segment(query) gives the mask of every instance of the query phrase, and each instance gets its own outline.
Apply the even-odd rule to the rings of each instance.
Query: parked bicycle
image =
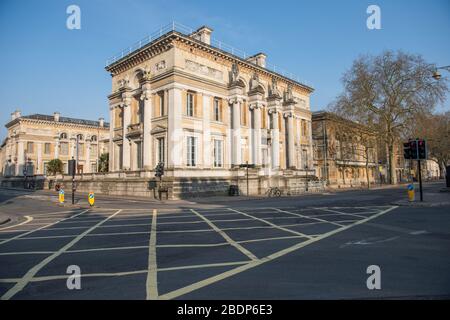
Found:
[[[269,187],[266,192],[266,196],[271,197],[280,197],[282,194],[281,190],[277,187]]]

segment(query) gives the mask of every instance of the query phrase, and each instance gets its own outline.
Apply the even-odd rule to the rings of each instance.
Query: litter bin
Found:
[[[229,196],[239,196],[239,189],[238,185],[230,185],[229,190]]]

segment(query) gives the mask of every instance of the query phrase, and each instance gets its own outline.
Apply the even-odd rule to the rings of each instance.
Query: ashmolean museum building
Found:
[[[242,193],[246,194],[247,170],[238,167],[246,163],[256,165],[248,170],[249,194],[263,194],[269,186],[278,186],[286,189],[302,187],[306,173],[314,175],[313,168],[310,99],[313,88],[285,76],[266,67],[266,56],[262,53],[244,58],[231,48],[227,49],[211,37],[212,30],[205,26],[191,33],[174,24],[152,36],[109,61],[106,67],[112,78],[112,93],[108,96],[110,109],[110,158],[108,180],[116,182],[106,186],[106,179],[101,189],[111,194],[122,194],[153,195],[150,186],[158,163],[164,163],[163,184],[169,188],[170,197],[182,197],[201,193],[226,194],[230,186],[238,184]]]

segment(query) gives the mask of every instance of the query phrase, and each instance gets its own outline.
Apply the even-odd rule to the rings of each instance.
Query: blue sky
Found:
[[[111,86],[110,76],[104,69],[106,59],[173,20],[193,28],[206,24],[214,29],[214,37],[249,53],[265,52],[271,63],[288,70],[311,83],[316,90],[311,99],[312,110],[324,109],[341,91],[340,77],[360,54],[377,54],[386,49],[400,49],[411,53],[422,54],[428,62],[450,66],[450,0],[409,0],[383,1],[379,0],[253,1],[212,1],[94,0],[48,0],[42,1],[0,0],[0,67],[2,80],[0,87],[0,137],[4,137],[6,131],[3,126],[9,119],[11,112],[18,108],[25,114],[38,113],[52,114],[57,109],[65,116],[95,119],[101,116],[108,118],[108,104],[107,99]],[[366,8],[373,3],[381,7],[382,30],[367,30],[366,25]],[[81,9],[81,30],[67,30],[66,25],[66,7],[76,3]],[[448,100],[439,110],[450,109]]]

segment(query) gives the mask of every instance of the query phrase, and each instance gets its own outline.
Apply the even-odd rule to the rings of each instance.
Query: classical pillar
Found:
[[[115,112],[116,108],[114,106],[110,106],[110,124],[109,133],[110,137],[109,140],[109,161],[108,168],[109,166],[109,171],[115,171],[118,169],[115,165],[116,154],[116,150],[114,141],[114,137],[115,121],[116,123],[115,116]]]
[[[167,144],[168,152],[167,167],[173,168],[182,166],[183,160],[186,156],[182,154],[182,147],[183,143],[182,140],[183,136],[182,127],[182,114],[181,107],[182,109],[181,89],[177,88],[170,88],[168,94],[168,133],[167,131],[168,139]]]
[[[91,151],[91,142],[90,140],[86,140],[85,143],[86,143],[85,152],[85,157],[86,161],[85,162],[87,167],[83,168],[83,171],[87,173],[91,173],[91,161],[90,157]]]
[[[23,175],[23,171],[25,163],[24,143],[23,141],[19,141],[17,145],[17,163],[16,170],[15,174],[16,176]]]
[[[252,144],[253,151],[252,153],[253,157],[252,162],[260,167],[261,163],[262,156],[261,141],[261,109],[259,105],[256,104],[252,106],[253,110],[254,122],[253,121],[254,126],[252,132],[253,130],[253,146]]]
[[[232,131],[233,133],[232,126],[232,114],[230,104],[227,103],[224,111],[224,115],[226,120],[227,128],[226,139],[226,143],[223,150],[225,158],[224,161],[224,167],[231,167],[232,155]]]
[[[142,88],[143,92],[141,96],[141,100],[143,100],[144,104],[144,114],[142,152],[143,166],[144,170],[152,170],[152,138],[151,133],[152,111],[153,107],[152,106],[152,97],[149,84],[145,84]]]
[[[59,144],[60,144],[59,140],[59,136],[57,137],[55,137],[54,155],[54,159],[58,159],[59,157]]]
[[[294,119],[293,118],[293,113],[289,112],[284,114],[285,118],[287,118],[287,129],[286,127],[288,139],[287,144],[287,160],[288,158],[287,164],[287,168],[295,167],[295,147],[294,140],[293,123]]]
[[[203,94],[203,110],[205,110],[203,113],[202,125],[203,137],[203,166],[206,168],[210,168],[212,164],[211,140],[210,127],[211,100],[213,98],[209,95]]]
[[[42,159],[42,143],[37,143],[37,151],[36,168],[36,174],[41,174],[41,169],[40,171]]]
[[[272,168],[275,169],[279,169],[280,165],[280,150],[279,143],[280,135],[278,113],[275,109],[271,114],[272,120],[272,126],[273,126],[271,131],[272,149],[271,147],[272,154],[271,159],[272,157]]]
[[[123,170],[130,170],[131,161],[131,157],[130,142],[126,136],[128,131],[128,126],[130,125],[131,117],[131,106],[130,108],[131,98],[127,95],[129,94],[124,94],[123,102],[122,107],[123,105],[123,138],[122,136],[123,142],[122,140],[123,146],[123,156],[122,160]]]
[[[242,101],[239,99],[233,99],[231,103],[233,106],[232,113],[233,141],[232,147],[233,151],[232,165],[237,165],[241,164],[241,118],[241,105]]]

